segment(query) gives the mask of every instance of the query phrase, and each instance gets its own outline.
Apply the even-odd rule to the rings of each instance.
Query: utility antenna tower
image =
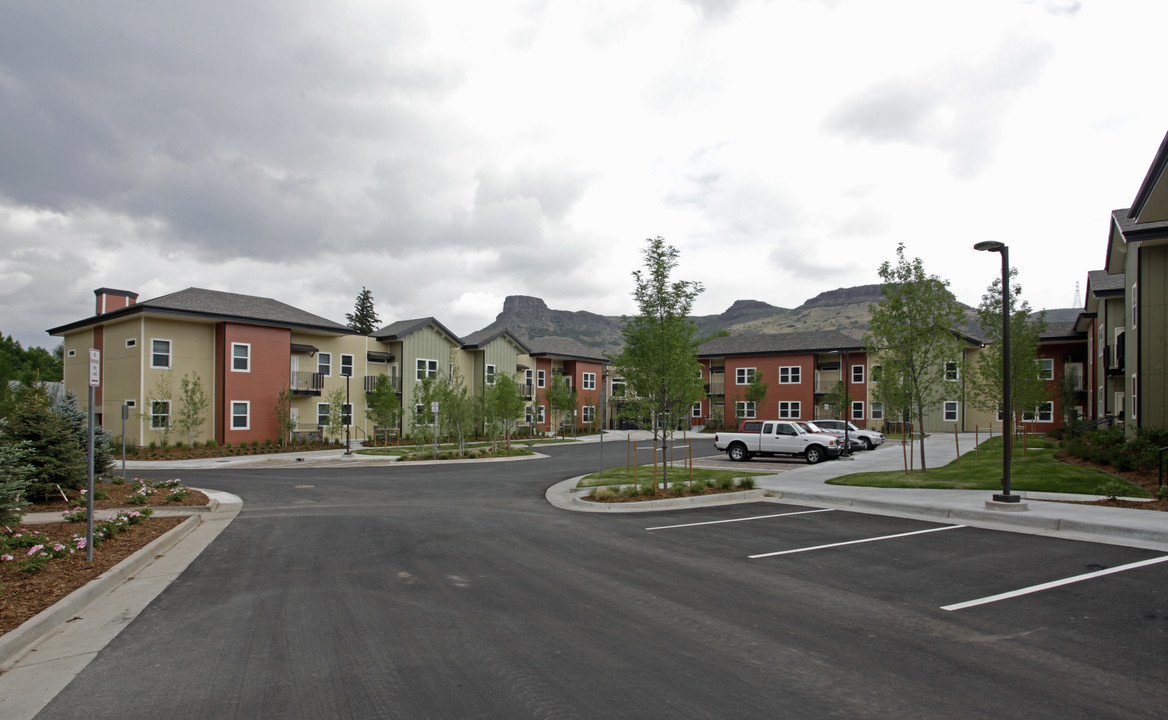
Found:
[[[1076,281],[1075,285],[1075,289],[1074,302],[1072,307],[1081,307],[1082,303],[1080,288],[1080,282]]]

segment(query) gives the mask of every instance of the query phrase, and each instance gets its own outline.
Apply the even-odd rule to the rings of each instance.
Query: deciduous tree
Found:
[[[886,383],[884,390],[893,405],[909,409],[919,428],[923,428],[925,412],[939,403],[946,390],[944,375],[947,363],[961,361],[962,342],[957,330],[964,321],[964,311],[948,288],[948,282],[926,273],[919,257],[910,261],[906,258],[904,244],[899,244],[896,264],[886,261],[879,268],[883,298],[880,303],[870,305],[870,331],[863,344],[875,349],[883,367],[883,377],[899,379],[896,383]],[[922,433],[920,450],[922,472],[927,470],[924,437]]]

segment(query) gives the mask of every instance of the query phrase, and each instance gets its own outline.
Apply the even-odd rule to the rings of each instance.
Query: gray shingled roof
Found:
[[[531,356],[554,356],[602,362],[606,362],[606,358],[596,350],[585,345],[576,340],[569,338],[552,336],[530,339],[527,344]]]
[[[1097,296],[1106,296],[1118,294],[1122,295],[1125,289],[1125,273],[1109,274],[1104,270],[1088,271],[1088,284],[1090,292]]]
[[[238,294],[192,287],[73,323],[49,330],[50,335],[119,317],[148,312],[155,312],[320,330],[342,334],[358,334],[346,326],[269,298]]]
[[[474,332],[462,338],[463,349],[477,349],[485,346],[501,336],[506,335],[525,352],[531,350],[517,335],[506,328],[500,329],[486,329]]]
[[[832,350],[845,350],[856,351],[864,349],[861,341],[837,331],[815,331],[809,332],[774,333],[764,334],[740,335],[715,338],[701,345],[698,349],[698,357],[714,357],[784,353],[821,352],[828,352]]]
[[[462,346],[462,340],[433,317],[426,317],[399,321],[386,326],[374,332],[372,336],[376,339],[384,341],[397,341],[415,333],[432,324],[457,343]]]

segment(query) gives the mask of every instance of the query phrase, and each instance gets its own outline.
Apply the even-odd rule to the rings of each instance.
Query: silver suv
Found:
[[[851,442],[859,441],[865,450],[871,450],[885,442],[884,436],[878,432],[861,428],[848,421],[828,419],[815,419],[814,424],[825,430],[844,432],[846,427]]]

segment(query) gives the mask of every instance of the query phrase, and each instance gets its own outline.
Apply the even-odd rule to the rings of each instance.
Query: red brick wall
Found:
[[[279,394],[289,387],[290,347],[290,331],[285,328],[272,328],[226,323],[221,326],[221,342],[217,348],[217,374],[220,391],[216,409],[217,423],[217,437],[221,436],[221,441],[235,444],[254,441],[277,440],[279,433],[274,410]],[[250,367],[248,372],[232,371],[232,343],[250,343]],[[249,428],[245,430],[232,430],[232,402],[249,401]]]

